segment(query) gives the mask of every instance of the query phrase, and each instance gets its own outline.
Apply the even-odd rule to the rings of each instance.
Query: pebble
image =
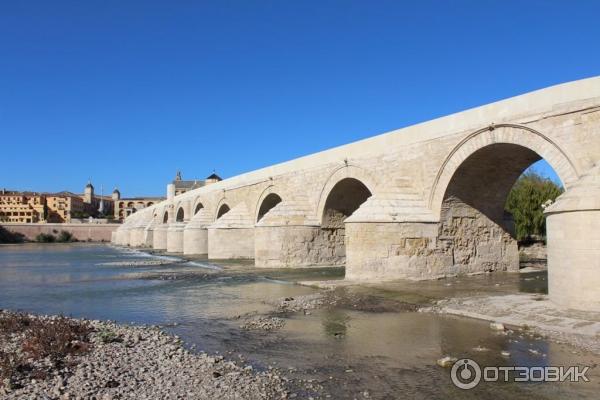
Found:
[[[457,358],[449,356],[446,356],[442,358],[437,360],[437,365],[441,367],[446,368],[451,367],[457,360]]]
[[[31,398],[50,399],[96,399],[100,400],[125,399],[164,399],[168,398],[193,399],[248,399],[261,398],[283,399],[287,397],[286,378],[275,369],[271,369],[269,373],[255,371],[251,365],[237,365],[220,355],[209,355],[205,353],[191,354],[182,347],[181,340],[153,327],[143,327],[120,325],[111,322],[89,321],[95,331],[90,335],[91,351],[75,357],[73,366],[53,371],[47,379],[32,379],[20,383],[22,387],[7,392],[0,385],[0,398],[10,400]],[[124,340],[103,344],[98,333],[103,331],[113,332]],[[38,316],[43,319],[48,317]]]
[[[503,331],[505,328],[504,324],[497,322],[493,322],[491,323],[490,324],[490,328],[494,330],[496,330]]]

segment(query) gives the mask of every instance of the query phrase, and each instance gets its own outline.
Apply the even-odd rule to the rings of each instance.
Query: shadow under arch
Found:
[[[279,194],[274,185],[269,185],[260,195],[255,207],[254,218],[255,223],[259,222],[271,209],[281,202],[282,202],[282,198]]]
[[[370,195],[376,193],[377,183],[373,176],[363,168],[352,164],[337,167],[329,176],[322,188],[319,195],[319,202],[316,211],[316,218],[322,226],[323,222],[323,218],[327,200],[333,189],[340,181],[350,178],[360,182],[370,193]]]
[[[198,201],[196,201],[196,203],[194,207],[193,214],[194,215],[196,215],[200,210],[204,208],[204,206],[202,202]]]
[[[436,184],[430,198],[431,211],[439,218],[435,258],[443,261],[447,268],[446,273],[477,273],[495,271],[519,271],[519,254],[513,217],[505,208],[510,191],[524,171],[537,161],[544,159],[554,169],[566,188],[578,179],[578,174],[568,155],[551,140],[534,130],[512,125],[490,126],[471,134],[455,147],[443,164],[436,178]],[[544,200],[540,200],[540,210]]]
[[[507,186],[506,181],[512,180],[506,194],[523,171],[534,162],[540,159],[545,159],[558,175],[566,189],[579,178],[579,174],[570,156],[556,143],[548,137],[529,127],[513,124],[499,124],[480,129],[472,133],[458,143],[451,151],[442,164],[435,178],[429,198],[429,208],[439,218],[441,214],[442,204],[452,180],[457,175],[470,168],[469,164],[485,165],[502,172],[499,168],[509,167],[511,171],[506,171],[508,176],[501,182],[497,182],[498,185]],[[488,188],[489,193],[495,189]],[[514,154],[510,154],[512,150],[516,150]]]
[[[183,206],[180,206],[177,211],[176,218],[176,222],[183,222],[185,217],[185,212]]]
[[[217,220],[223,216],[224,215],[228,213],[231,209],[227,203],[223,203],[219,205],[216,215],[215,220]]]

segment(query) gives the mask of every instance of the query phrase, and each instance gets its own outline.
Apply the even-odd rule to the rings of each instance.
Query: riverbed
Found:
[[[0,247],[0,308],[44,314],[62,314],[79,318],[113,320],[119,323],[159,325],[166,332],[180,336],[188,350],[222,354],[228,359],[248,361],[258,372],[275,366],[285,374],[291,397],[298,398],[512,398],[596,398],[600,388],[599,357],[591,352],[523,331],[506,332],[490,329],[490,322],[451,315],[416,311],[443,299],[490,294],[546,293],[546,272],[522,274],[503,273],[420,282],[400,282],[380,285],[340,286],[328,294],[336,300],[323,306],[293,312],[279,307],[284,301],[321,295],[324,290],[295,283],[343,280],[343,269],[338,267],[291,270],[258,270],[247,262],[228,262],[214,263],[201,259],[190,260],[103,245],[85,244],[27,244]],[[591,367],[587,375],[591,381],[574,383],[482,383],[472,390],[460,390],[451,383],[449,370],[436,365],[436,360],[446,356],[471,358],[482,365],[517,366],[579,365]],[[270,329],[248,329],[248,323],[262,318],[281,318],[281,324]]]

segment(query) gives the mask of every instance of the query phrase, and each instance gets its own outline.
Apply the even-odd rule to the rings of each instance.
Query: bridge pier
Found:
[[[200,209],[192,218],[185,228],[183,234],[183,253],[186,255],[208,255],[208,233],[207,226],[211,224],[212,218],[207,209]]]
[[[250,259],[254,258],[254,225],[244,203],[240,203],[221,217],[214,223],[208,226],[208,259]]]
[[[298,267],[327,264],[319,256],[319,252],[315,249],[314,242],[319,235],[320,227],[296,225],[290,226],[278,226],[258,225],[255,229],[255,250],[254,255],[256,267],[272,268],[289,267]]]
[[[129,245],[130,235],[130,227],[128,226],[123,226],[119,228],[117,236],[117,245],[123,246],[127,246]]]
[[[319,265],[341,265],[344,260],[344,254],[343,247],[335,246],[335,241],[330,238],[337,233],[321,227],[318,220],[314,216],[314,212],[306,199],[299,199],[282,201],[268,211],[255,226],[255,266],[269,268],[292,267],[301,267]]]
[[[391,192],[372,196],[354,213],[344,221],[346,253],[346,279],[356,280],[433,279],[467,273],[479,273],[491,271],[518,271],[519,265],[517,243],[508,231],[512,221],[505,218],[500,225],[472,207],[452,197],[446,200],[442,207],[441,217],[437,218],[417,195],[403,192]]]
[[[254,228],[220,228],[208,227],[208,259],[252,259],[254,256]]]
[[[167,233],[168,225],[164,223],[158,225],[154,228],[153,235],[153,242],[152,247],[156,250],[167,250]]]
[[[392,223],[346,222],[346,279],[353,280],[366,280],[423,279],[445,276],[452,265],[452,260],[445,257],[427,257],[435,249],[438,227],[436,223]]]
[[[590,311],[600,311],[600,297],[598,293],[600,284],[600,165],[580,179],[562,195],[558,197],[556,202],[546,209],[546,218],[548,261],[548,289],[550,300],[562,307]]]
[[[143,241],[142,246],[147,247],[152,247],[153,245],[153,235],[156,223],[154,219],[155,218],[153,218],[144,229],[143,236]]]
[[[457,243],[451,238],[440,235],[440,224],[436,223],[346,223],[346,278],[354,280],[434,279],[462,274],[474,274],[495,271],[517,272],[519,267],[518,248],[515,240],[497,236],[476,245]]]
[[[132,247],[140,247],[143,241],[143,232],[144,228],[136,224],[136,225],[131,228],[130,230],[130,234],[129,245]]]
[[[183,235],[184,229],[186,224],[182,222],[174,222],[169,225],[167,230],[166,239],[166,248],[167,252],[172,253],[183,253]]]

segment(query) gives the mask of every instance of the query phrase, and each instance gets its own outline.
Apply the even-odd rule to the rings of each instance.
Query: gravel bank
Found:
[[[168,260],[137,260],[133,261],[127,261],[107,262],[96,264],[103,266],[114,266],[135,267],[158,266],[177,264],[187,262],[183,260],[181,261]]]
[[[188,353],[178,338],[167,334],[156,328],[119,325],[111,322],[72,320],[79,324],[89,324],[91,331],[88,337],[89,345],[82,354],[70,354],[58,364],[49,358],[40,360],[36,364],[55,367],[50,369],[47,377],[38,379],[26,374],[10,381],[5,379],[0,387],[0,397],[8,399],[38,398],[43,399],[281,399],[288,398],[285,381],[276,370],[261,372],[254,371],[250,365],[241,365],[218,356]],[[1,331],[0,352],[14,351],[24,340],[23,334],[7,334]],[[57,317],[39,316],[29,316],[49,324]],[[2,310],[0,319],[15,314]]]

